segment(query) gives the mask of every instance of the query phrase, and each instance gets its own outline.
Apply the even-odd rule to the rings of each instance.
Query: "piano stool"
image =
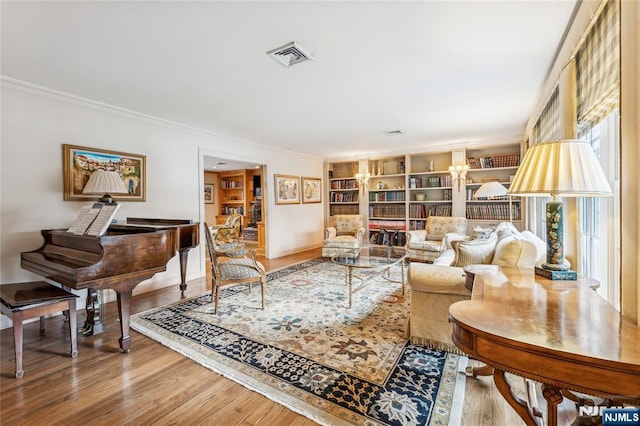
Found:
[[[75,298],[79,296],[43,281],[6,284],[0,284],[1,312],[11,318],[13,325],[14,348],[16,368],[15,377],[20,378],[24,374],[22,366],[23,342],[23,322],[28,319],[38,317],[40,318],[40,332],[44,332],[44,316],[62,311],[68,311],[68,318],[71,346],[71,357],[75,358],[77,354],[76,303]]]

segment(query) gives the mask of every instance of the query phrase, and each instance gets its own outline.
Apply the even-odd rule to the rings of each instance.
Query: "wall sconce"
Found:
[[[368,186],[368,183],[371,176],[369,172],[364,173],[358,172],[355,176],[358,182],[358,186],[364,191],[364,188]]]
[[[459,164],[457,165],[453,165],[449,166],[449,171],[454,182],[457,182],[457,190],[460,191],[461,189],[461,181],[465,181],[467,172],[469,169],[469,165],[465,164]]]

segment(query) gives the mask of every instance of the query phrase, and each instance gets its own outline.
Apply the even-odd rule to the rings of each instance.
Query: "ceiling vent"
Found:
[[[308,60],[312,60],[314,58],[302,49],[296,42],[292,42],[285,45],[275,49],[266,53],[286,67],[289,67],[298,63]]]
[[[394,136],[401,135],[403,134],[402,130],[401,130],[397,129],[399,130],[394,130],[384,131],[383,133],[388,136]]]

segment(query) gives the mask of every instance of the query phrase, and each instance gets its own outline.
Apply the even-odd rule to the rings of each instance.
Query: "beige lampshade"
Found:
[[[83,194],[93,194],[116,193],[128,193],[127,189],[119,174],[114,171],[107,171],[100,169],[91,174],[89,179],[83,190]]]
[[[490,181],[482,184],[473,196],[474,199],[483,198],[503,197],[503,196],[507,195],[507,188],[500,183],[496,181]]]
[[[545,196],[552,195],[570,197],[611,196],[612,192],[599,162],[592,148],[588,142],[580,140],[561,140],[540,143],[533,146],[526,152],[519,168],[507,192],[512,195],[525,196]]]

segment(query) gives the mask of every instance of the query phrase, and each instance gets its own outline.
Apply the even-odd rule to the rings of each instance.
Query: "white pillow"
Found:
[[[529,268],[533,268],[536,264],[538,257],[537,247],[531,242],[519,235],[515,235],[506,237],[497,242],[493,259],[491,263],[495,265],[504,266],[511,266]]]

